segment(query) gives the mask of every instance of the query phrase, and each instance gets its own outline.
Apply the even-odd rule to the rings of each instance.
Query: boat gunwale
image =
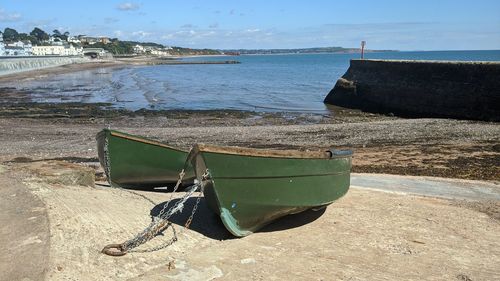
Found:
[[[334,172],[330,173],[312,174],[287,175],[269,176],[249,176],[245,177],[237,176],[215,176],[211,178],[216,179],[222,179],[226,180],[227,179],[248,180],[254,180],[275,179],[286,179],[293,178],[314,177],[339,176],[342,175],[349,174],[352,172],[349,170],[344,170],[346,171]]]
[[[109,132],[111,136],[119,137],[125,139],[143,143],[153,145],[170,149],[181,152],[187,153],[190,151],[175,147],[171,146],[164,143],[139,136],[130,135],[125,133],[120,132],[108,129],[104,129],[103,131],[107,131]]]
[[[232,155],[267,158],[278,158],[301,159],[324,159],[347,158],[352,158],[352,152],[347,155],[336,155],[329,151],[319,151],[321,150],[313,151],[285,150],[277,150],[263,149],[249,148],[234,146],[221,146],[205,144],[195,144],[192,149],[191,153],[195,154],[203,152],[223,154]]]

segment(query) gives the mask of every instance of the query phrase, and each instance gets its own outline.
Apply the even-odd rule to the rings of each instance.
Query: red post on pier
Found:
[[[361,41],[361,59],[364,59],[364,48],[366,44],[366,41]]]

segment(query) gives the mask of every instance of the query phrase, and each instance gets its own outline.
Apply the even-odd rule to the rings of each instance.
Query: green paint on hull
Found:
[[[350,184],[351,154],[318,159],[310,158],[287,158],[239,155],[212,152],[200,150],[195,147],[189,157],[195,169],[198,180],[204,180],[200,177],[208,168],[209,180],[204,181],[204,195],[210,208],[220,216],[225,226],[233,235],[241,237],[251,234],[274,220],[286,215],[301,212],[308,209],[326,206],[330,204],[347,193]]]
[[[96,137],[98,146],[99,160],[105,171],[109,171],[108,180],[112,186],[127,188],[134,188],[147,189],[155,187],[165,186],[177,182],[180,171],[184,168],[185,162],[188,152],[145,138],[107,129],[103,129]],[[188,164],[183,182],[190,183],[194,178],[194,172],[191,165]],[[105,150],[106,139],[107,141],[107,156],[110,161],[106,161]]]

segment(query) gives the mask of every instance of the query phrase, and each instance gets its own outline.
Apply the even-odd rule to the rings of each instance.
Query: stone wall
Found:
[[[500,62],[414,61],[386,60],[351,60],[349,69],[337,82],[325,99],[325,103],[377,113],[391,113],[405,117],[436,117],[493,121],[500,121]]]
[[[88,58],[76,57],[50,56],[52,57],[4,57],[0,58],[0,76],[14,73],[45,68],[63,65],[86,62],[89,60]]]

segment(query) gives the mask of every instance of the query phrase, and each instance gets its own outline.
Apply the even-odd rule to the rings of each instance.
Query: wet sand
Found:
[[[349,114],[335,117],[308,115],[290,116],[278,114],[257,114],[249,112],[178,112],[145,114],[134,113],[129,116],[61,118],[50,118],[39,115],[35,118],[20,118],[6,117],[0,118],[0,145],[4,148],[0,153],[0,161],[17,161],[16,158],[37,160],[50,159],[66,159],[84,163],[91,162],[97,163],[95,136],[102,128],[109,127],[131,133],[145,136],[187,149],[197,142],[212,144],[282,149],[328,149],[334,147],[354,149],[353,172],[398,174],[405,175],[446,177],[455,178],[500,181],[500,126],[495,123],[438,119],[402,119],[391,117]],[[37,111],[32,106],[29,111]]]

